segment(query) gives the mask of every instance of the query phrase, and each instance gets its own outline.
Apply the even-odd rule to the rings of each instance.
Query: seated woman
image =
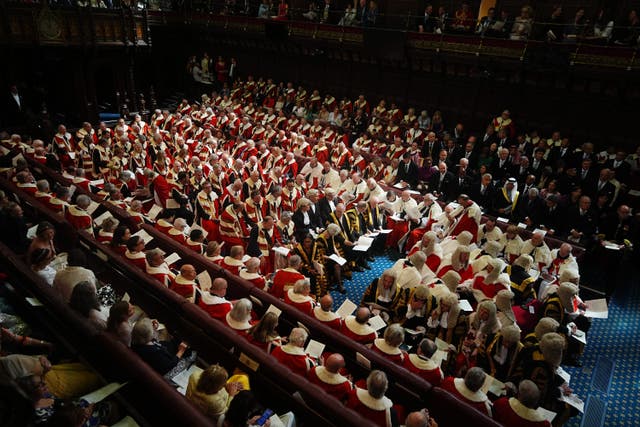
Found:
[[[218,242],[212,241],[207,244],[204,256],[209,260],[217,264],[221,263],[224,257],[221,255],[221,251],[222,247]]]
[[[96,238],[100,243],[106,244],[110,244],[113,238],[115,229],[120,225],[118,220],[112,217],[107,217],[102,223],[100,229]]]
[[[400,365],[404,364],[404,361],[407,356],[405,352],[400,349],[400,345],[403,344],[405,335],[403,327],[396,323],[388,326],[384,333],[384,337],[375,339],[372,345],[371,349],[375,352],[379,353],[389,360]]]
[[[242,298],[235,303],[232,309],[225,317],[225,323],[240,335],[245,336],[252,325],[251,322],[251,316],[252,304],[250,300],[246,298]]]
[[[396,274],[392,269],[388,269],[383,272],[379,278],[374,278],[364,293],[360,305],[363,306],[370,306],[370,308],[381,310],[380,316],[386,321],[397,319],[398,313],[398,309],[406,305],[407,292],[399,288],[396,283]]]
[[[131,236],[128,240],[126,244],[127,249],[124,255],[125,259],[137,267],[143,270],[146,270],[146,265],[145,244],[144,240],[139,236]]]
[[[39,223],[36,231],[36,237],[32,240],[27,252],[27,257],[30,257],[33,252],[37,249],[49,249],[54,257],[56,256],[56,250],[53,242],[55,237],[55,230],[52,224],[48,221],[44,221]]]
[[[248,330],[248,340],[253,344],[263,349],[268,353],[270,353],[274,346],[279,346],[282,344],[282,340],[277,331],[278,321],[278,317],[274,312],[269,312],[264,314],[260,320]]]
[[[57,271],[50,265],[54,258],[54,255],[49,248],[36,248],[31,253],[29,260],[31,269],[42,278],[52,287]]]
[[[180,343],[176,352],[175,349],[170,350],[171,342],[159,342],[157,339],[157,330],[158,324],[156,320],[152,320],[148,318],[142,318],[136,322],[131,333],[131,349],[144,361],[153,369],[160,374],[164,375],[170,371],[176,366],[183,355],[187,347],[184,343]]]
[[[134,307],[126,301],[119,301],[112,306],[109,312],[109,316],[107,322],[107,331],[114,335],[115,338],[126,346],[129,347],[131,343],[131,339],[132,327],[129,320],[134,313]]]
[[[129,228],[123,225],[120,225],[114,230],[112,239],[109,244],[112,250],[121,255],[124,255],[127,249],[126,245],[131,236],[131,233]]]
[[[84,317],[99,330],[106,330],[108,317],[108,312],[100,303],[97,295],[95,286],[91,283],[87,281],[82,281],[73,288],[69,302],[70,307]]]
[[[215,421],[227,411],[233,399],[240,391],[244,389],[244,385],[240,382],[234,381],[229,381],[229,376],[226,370],[217,364],[209,366],[206,370],[199,372],[195,372],[190,376],[185,397],[205,415]],[[243,376],[247,382],[248,389],[248,380],[246,376]]]
[[[311,288],[309,279],[305,278],[306,279],[299,280],[295,283],[292,289],[290,289],[285,293],[284,298],[285,303],[291,305],[306,314],[311,314],[312,311],[315,305],[315,300],[310,296]]]
[[[61,398],[54,396],[48,388],[43,376],[37,375],[31,375],[20,378],[16,381],[20,388],[33,403],[35,419],[33,419],[34,425],[95,427],[112,424],[117,420],[112,418],[114,406],[113,402],[104,401],[92,404],[83,399],[64,404]]]

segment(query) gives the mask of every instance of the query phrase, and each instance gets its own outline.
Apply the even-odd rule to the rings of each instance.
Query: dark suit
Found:
[[[294,212],[292,216],[292,220],[295,225],[296,238],[300,243],[308,233],[310,229],[314,229],[321,226],[319,220],[318,216],[310,210],[308,212],[309,220],[309,224],[304,224],[304,215],[299,209]]]
[[[436,27],[437,23],[436,19],[432,14],[424,13],[424,15],[416,19],[416,31],[419,31],[419,26],[423,26],[423,33],[433,33]]]
[[[433,164],[436,166],[439,153],[444,147],[441,141],[437,140],[431,145],[429,141],[425,140],[422,150],[423,157],[431,157],[433,160]]]
[[[325,225],[329,221],[329,217],[332,212],[331,206],[326,198],[321,198],[317,203],[317,209],[318,215],[322,224]],[[334,200],[334,204],[338,204],[338,201]]]
[[[492,211],[492,203],[494,196],[495,189],[492,183],[487,186],[483,190],[481,182],[478,181],[472,184],[470,188],[469,193],[470,198],[474,201],[487,212]]]
[[[451,172],[447,171],[441,180],[441,174],[437,173],[432,176],[429,183],[429,190],[433,192],[437,192],[442,194],[442,198],[447,202],[452,201],[456,196],[455,192],[457,179]]]
[[[0,121],[7,125],[23,125],[25,121],[25,102],[22,96],[18,94],[19,101],[19,105],[18,103],[10,92],[5,95],[2,107],[3,111],[5,117],[0,117]]]
[[[631,170],[631,165],[625,161],[621,161],[618,167],[614,167],[614,160],[609,160],[605,162],[605,167],[614,171],[616,179],[622,183],[626,183],[628,182]]]
[[[559,162],[561,161],[567,166],[571,165],[572,161],[574,157],[574,152],[572,148],[568,147],[564,148],[560,147],[554,147],[551,151],[549,155],[549,162],[554,169],[558,167]]]
[[[464,158],[468,159],[469,163],[468,167],[474,171],[478,170],[478,156],[477,152],[473,149],[468,155],[465,150],[461,150],[458,157],[457,158],[457,163],[459,164],[460,159]]]
[[[499,158],[495,158],[492,162],[490,169],[492,176],[494,181],[504,181],[508,177],[512,175],[513,169],[511,160],[508,157],[501,166]]]
[[[566,220],[567,228],[567,233],[572,229],[584,233],[579,243],[585,245],[591,241],[596,231],[596,221],[594,216],[594,212],[590,209],[585,212],[581,215],[580,210],[578,206],[571,206],[567,209]]]
[[[543,225],[546,227],[555,231],[555,235],[559,235],[563,232],[564,228],[564,218],[565,214],[564,210],[558,204],[553,211],[545,204],[543,208],[540,213],[539,222],[534,225],[537,226]]]
[[[517,219],[520,221],[524,221],[527,217],[535,224],[539,224],[541,215],[545,205],[542,199],[538,197],[532,200],[525,194],[522,194],[522,196],[519,200],[517,207]]]
[[[416,186],[418,182],[418,168],[416,164],[411,160],[407,165],[403,160],[398,167],[397,176],[397,181],[403,181],[407,183],[412,187]]]
[[[456,186],[455,193],[458,194],[467,194],[473,180],[469,175],[465,174],[461,175],[462,174],[458,174],[455,178],[455,182]]]
[[[547,161],[543,159],[539,160],[537,167],[535,167],[535,160],[533,159],[531,160],[530,161],[530,166],[529,168],[531,173],[536,176],[537,180],[538,178],[539,180],[543,170],[546,166],[547,165]]]
[[[594,182],[587,182],[582,186],[584,194],[589,196],[593,199],[601,195],[605,194],[608,196],[608,200],[612,201],[614,197],[616,189],[614,185],[607,181],[606,180],[601,187],[599,179]]]

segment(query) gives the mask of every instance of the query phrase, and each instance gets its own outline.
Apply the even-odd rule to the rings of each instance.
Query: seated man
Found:
[[[314,299],[310,296],[311,288],[309,279],[305,278],[295,282],[293,287],[291,288],[285,293],[284,298],[285,303],[291,305],[306,314],[311,314],[315,304]]]
[[[489,399],[485,393],[480,390],[485,381],[486,375],[484,371],[478,367],[473,367],[467,371],[464,379],[460,378],[446,377],[442,383],[442,388],[452,393],[455,397],[473,407],[479,411],[491,417],[492,413]]]
[[[550,427],[551,425],[545,418],[544,414],[539,409],[540,391],[537,385],[532,381],[527,379],[520,382],[517,397],[504,397],[500,398],[494,402],[494,419],[498,422],[506,426],[539,427]]]
[[[221,262],[220,261],[220,266],[231,273],[235,275],[239,275],[240,270],[245,266],[242,260],[244,256],[244,249],[242,245],[237,245],[230,248],[229,256],[225,256]]]
[[[246,268],[239,271],[239,277],[246,280],[250,282],[255,286],[260,289],[266,290],[266,281],[265,277],[261,274],[259,270],[260,266],[260,259],[255,257],[251,257],[245,264]]]
[[[82,194],[77,197],[75,205],[70,205],[66,211],[65,218],[76,230],[84,230],[93,233],[93,220],[87,209],[91,203],[91,199],[86,194]]]
[[[301,328],[294,328],[291,332],[287,344],[275,347],[271,354],[282,364],[288,367],[295,373],[306,377],[308,373],[316,364],[314,360],[305,354],[304,347],[308,336],[306,331]]]
[[[168,235],[174,240],[182,245],[185,245],[187,240],[185,233],[188,233],[188,224],[184,218],[176,218],[174,221],[173,227],[168,231]]]
[[[401,350],[400,347],[404,341],[404,329],[398,324],[391,324],[386,329],[384,333],[384,338],[379,338],[375,339],[371,348],[375,352],[379,353],[389,360],[402,366],[407,357],[406,353]]]
[[[336,330],[340,330],[341,328],[342,320],[336,313],[331,311],[333,304],[333,299],[330,294],[326,294],[320,298],[320,304],[315,307],[312,311],[312,316],[329,327]]]
[[[416,353],[409,354],[405,361],[404,365],[406,369],[424,379],[435,386],[439,386],[443,379],[443,374],[439,365],[431,359],[437,350],[437,346],[431,339],[424,338],[417,347]]]
[[[365,307],[360,307],[356,312],[355,316],[351,315],[346,317],[343,322],[341,332],[354,341],[365,345],[373,342],[377,337],[377,332],[367,323],[371,315],[371,313],[369,309]]]
[[[201,294],[201,298],[198,302],[199,306],[215,319],[224,320],[225,316],[231,311],[233,304],[225,298],[228,284],[225,278],[217,278],[213,280],[211,288],[208,292],[204,290]]]
[[[167,288],[175,278],[176,276],[171,270],[165,261],[162,253],[158,248],[152,249],[146,252],[146,273],[160,282]]]
[[[198,286],[195,281],[197,273],[193,265],[186,264],[181,267],[180,272],[171,283],[170,289],[189,300],[191,302],[195,302],[195,297],[196,289]]]
[[[125,259],[137,267],[141,269],[146,270],[146,256],[144,251],[145,247],[144,240],[139,236],[131,236],[128,240],[126,244],[127,248],[124,254]]]
[[[551,252],[544,240],[544,235],[540,232],[533,232],[530,239],[523,242],[520,255],[524,254],[529,255],[533,258],[534,262],[533,268],[540,271],[551,263]]]
[[[372,370],[367,379],[367,389],[365,390],[356,387],[349,393],[346,407],[354,410],[365,418],[382,427],[386,427],[398,425],[397,416],[391,400],[384,396],[388,386],[388,381],[385,373],[378,370]]]
[[[343,356],[338,353],[332,353],[325,361],[323,366],[316,366],[309,371],[308,378],[310,382],[317,385],[331,395],[335,397],[341,402],[345,401],[349,393],[353,389],[353,385],[349,379],[339,373],[345,366],[345,362]]]
[[[292,255],[289,259],[287,268],[277,270],[274,275],[273,279],[273,283],[268,292],[277,298],[284,298],[285,293],[292,288],[295,283],[300,280],[307,278],[298,271],[301,264],[301,258],[297,255]]]

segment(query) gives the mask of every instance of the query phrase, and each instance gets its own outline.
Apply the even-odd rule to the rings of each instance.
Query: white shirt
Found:
[[[21,104],[19,94],[15,93],[12,93],[12,95],[19,108],[21,109]]]

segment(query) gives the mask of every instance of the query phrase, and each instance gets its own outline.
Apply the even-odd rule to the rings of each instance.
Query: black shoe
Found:
[[[371,256],[369,256],[365,259],[370,262],[374,262],[375,260],[375,258]]]
[[[356,266],[352,269],[357,272],[364,272],[364,268],[363,267],[356,265],[358,266]]]
[[[368,263],[364,263],[361,267],[367,270],[371,270],[371,267]]]

